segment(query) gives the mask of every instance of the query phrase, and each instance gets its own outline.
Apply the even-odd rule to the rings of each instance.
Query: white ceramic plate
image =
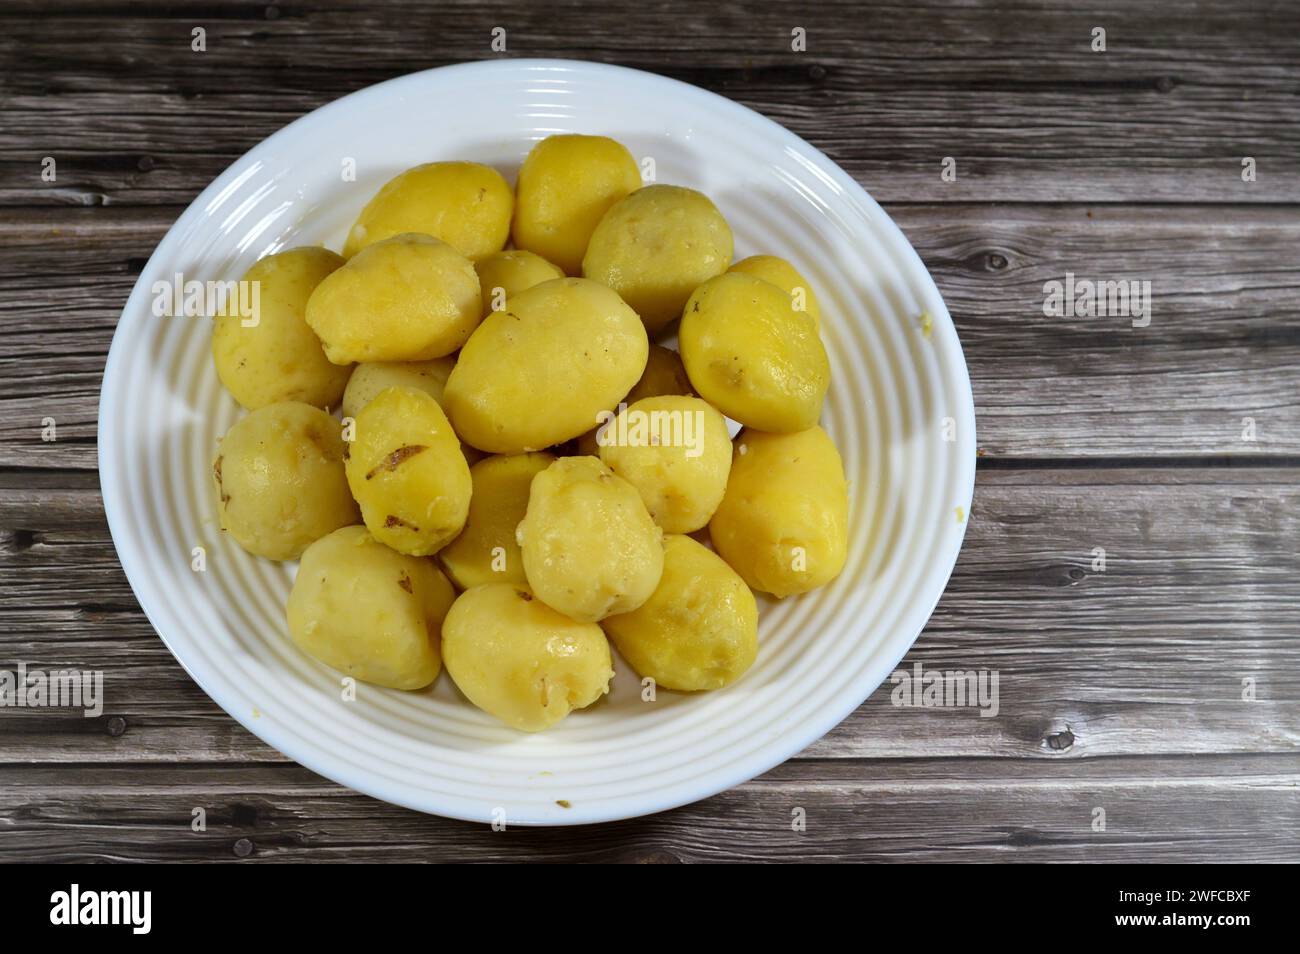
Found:
[[[954,327],[934,283],[904,236],[875,202],[826,156],[776,124],[724,98],[666,78],[627,69],[568,61],[504,60],[430,70],[362,90],[299,119],[246,154],[204,191],[160,243],[125,306],[106,365],[99,418],[100,471],[107,515],[123,567],[143,609],[171,652],[211,697],[244,726],[283,753],[326,777],[390,802],[457,818],[518,824],[584,823],[638,816],[694,801],[746,781],[796,754],[836,725],[879,686],[918,636],[946,584],[961,544],[974,481],[975,425],[968,375]],[[657,180],[701,189],[716,201],[736,235],[736,258],[761,252],[787,256],[809,278],[821,300],[833,378],[822,420],[842,452],[851,486],[851,533],[847,568],[829,587],[783,602],[761,601],[759,659],[741,681],[723,691],[693,696],[660,691],[655,702],[642,702],[638,680],[622,662],[608,698],[540,735],[514,733],[467,703],[444,673],[431,691],[405,693],[361,685],[355,702],[343,702],[338,674],[296,651],[287,636],[283,612],[294,568],[254,558],[223,537],[216,523],[210,467],[217,440],[241,414],[215,377],[206,319],[154,317],[151,308],[155,280],[235,280],[258,258],[286,247],[323,242],[337,250],[349,224],[382,183],[406,167],[438,159],[471,159],[494,165],[511,180],[533,141],[557,132],[605,133],[654,163]],[[191,570],[193,547],[206,548],[206,572]],[[355,164],[355,182],[343,181],[349,159]],[[944,440],[944,418],[951,418],[954,440]]]

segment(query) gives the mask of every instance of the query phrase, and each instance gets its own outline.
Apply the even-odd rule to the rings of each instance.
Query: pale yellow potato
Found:
[[[473,489],[466,524],[460,535],[438,553],[439,560],[455,584],[462,589],[492,582],[526,583],[521,552],[516,539],[516,530],[526,511],[533,477],[548,467],[556,459],[552,454],[540,452],[520,455],[487,457],[470,468]]]
[[[295,644],[307,654],[355,679],[394,689],[413,690],[430,685],[442,669],[439,644],[443,621],[456,595],[450,583],[429,559],[401,554],[375,540],[364,526],[346,526],[313,543],[304,553],[287,605],[288,629]]]
[[[769,282],[783,289],[792,299],[792,308],[806,312],[819,327],[821,319],[821,309],[817,298],[810,284],[798,270],[787,260],[771,255],[755,255],[744,259],[732,265],[729,271],[745,273]]]
[[[705,527],[723,498],[731,465],[732,445],[724,417],[699,397],[663,396],[642,399],[624,408],[598,434],[600,460],[637,489],[650,515],[666,534],[685,534]]]
[[[592,234],[583,262],[582,275],[611,287],[635,310],[653,336],[682,315],[682,310],[694,288],[727,270],[733,254],[733,234],[720,212],[706,196],[691,189],[668,185],[651,185],[636,191],[611,207]]]
[[[614,203],[641,187],[642,181],[636,161],[622,144],[602,136],[565,134],[546,137],[533,147],[522,165],[517,182],[515,216],[512,229],[514,245],[537,253],[574,276],[581,273],[583,257],[596,225]]]
[[[797,433],[773,434],[747,429],[738,434],[725,497],[708,526],[715,549],[751,588],[781,597],[805,592],[828,582],[840,573],[846,561],[848,530],[848,489],[839,452],[823,429],[816,427]]]
[[[648,599],[657,585],[663,568],[662,532],[649,515],[636,489],[592,456],[560,458],[533,478],[526,514],[517,531],[526,578],[534,593],[552,608],[581,622],[595,622],[611,614],[631,611]]]
[[[493,310],[504,310],[506,301],[511,297],[542,282],[565,277],[563,270],[535,253],[522,250],[504,250],[478,259],[474,264],[480,283],[484,317]]]
[[[422,233],[448,243],[466,257],[475,258],[501,250],[507,242],[514,205],[514,195],[505,179],[491,167],[471,162],[454,161],[424,164],[405,171],[384,185],[365,207],[347,235],[343,255],[349,258],[367,246],[403,233]]]
[[[647,365],[641,377],[619,404],[629,405],[644,398],[665,395],[694,395],[680,357],[676,351],[651,343],[649,350]],[[596,437],[599,427],[595,427],[578,437],[576,450],[579,455],[599,456],[599,447]],[[617,408],[607,409],[616,412]]]
[[[470,702],[513,728],[533,733],[557,724],[572,711],[590,706],[604,695],[613,676],[612,657],[608,642],[598,624],[577,622],[548,607],[523,584],[489,583],[466,591],[455,600],[442,626],[442,653],[448,673]]]
[[[489,313],[462,350],[444,391],[444,404],[458,434],[466,443],[490,453],[509,454],[542,449],[573,439],[592,427],[601,411],[613,407],[639,379],[647,363],[648,339],[636,314],[609,289],[594,282],[573,278],[544,282],[511,298],[506,311]]]
[[[344,474],[344,446],[339,422],[323,410],[301,402],[280,402],[254,410],[235,424],[220,441],[213,466],[220,524],[247,552],[274,560],[295,560],[313,542],[340,527],[355,523],[359,516]]]
[[[330,361],[337,363],[388,361],[424,361],[448,355],[462,346],[482,319],[482,306],[478,278],[472,263],[449,245],[426,235],[406,233],[366,247],[318,285],[307,304],[306,321],[320,338]]]
[[[347,481],[369,531],[381,542],[402,553],[420,556],[432,554],[452,540],[462,530],[467,516],[472,486],[467,463],[454,431],[436,400],[424,391],[398,385],[378,393],[355,417],[355,433],[346,458]]]
[[[381,391],[394,386],[406,386],[422,390],[441,403],[446,381],[456,361],[451,355],[427,361],[409,362],[367,362],[356,365],[342,397],[342,412],[345,417],[353,417]]]
[[[790,297],[778,286],[744,273],[728,273],[710,280],[694,291],[684,312],[679,331],[681,354],[691,382],[698,394],[729,417],[745,425],[769,432],[802,431],[817,424],[830,376],[829,362],[815,322],[809,314],[792,310]]]
[[[646,603],[630,613],[608,617],[600,623],[620,653],[640,676],[653,678],[658,686],[679,691],[716,690],[732,683],[749,669],[757,655],[757,605],[752,592],[739,575],[711,550],[686,535],[665,536],[664,571],[659,585]]]
[[[222,314],[215,317],[211,348],[221,384],[249,411],[282,401],[299,401],[322,408],[337,406],[351,368],[332,363],[305,318],[307,301],[319,282],[343,264],[343,258],[323,248],[303,246],[261,258],[242,277],[241,282],[256,283],[256,314],[240,315],[233,301],[228,301]]]

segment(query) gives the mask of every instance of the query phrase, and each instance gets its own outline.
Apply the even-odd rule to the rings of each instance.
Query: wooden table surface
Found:
[[[104,670],[109,694],[100,718],[60,709],[0,709],[0,860],[481,860],[1300,861],[1300,43],[1300,8],[1293,0],[1159,4],[1119,0],[868,4],[636,3],[252,3],[6,0],[0,3],[0,666]],[[788,763],[728,793],[655,817],[580,829],[495,831],[381,804],[303,770],[240,728],[190,680],[149,627],[117,562],[97,487],[95,430],[100,379],[115,321],[146,259],[187,203],[241,153],[301,114],[354,90],[409,71],[497,56],[559,56],[626,64],[696,83],[761,111],[824,150],[886,206],[931,270],[958,326],[973,380],[981,453],[967,540],[945,596],[903,665],[999,672],[1000,712],[893,707],[888,683],[833,732]],[[1044,317],[1044,282],[1076,276],[1151,281],[1151,323]],[[489,48],[496,26],[506,28],[507,52]],[[206,809],[207,831],[191,831],[193,808]],[[790,50],[794,28],[806,29],[807,51]],[[193,28],[206,29],[206,52],[191,50]],[[43,158],[56,158],[56,182],[42,180]],[[57,420],[57,441],[42,441],[44,418]],[[805,809],[806,831],[792,831],[793,809]],[[945,156],[956,160],[956,181],[942,179]]]

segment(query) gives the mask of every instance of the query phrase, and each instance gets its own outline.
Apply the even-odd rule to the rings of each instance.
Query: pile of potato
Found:
[[[213,468],[222,528],[247,551],[272,560],[302,560],[287,606],[289,633],[302,651],[354,678],[406,691],[427,687],[445,667],[468,700],[520,731],[542,730],[606,694],[613,673],[610,640],[636,672],[668,690],[695,691],[726,687],[749,669],[758,651],[756,590],[782,597],[821,587],[840,572],[846,559],[848,491],[839,453],[817,422],[830,377],[817,300],[799,272],[785,260],[761,255],[733,264],[733,233],[709,197],[688,188],[643,184],[628,149],[604,136],[560,135],[541,140],[526,157],[514,191],[496,170],[469,162],[437,162],[410,169],[383,186],[350,229],[342,255],[313,246],[265,256],[244,277],[261,285],[257,316],[218,315],[212,349],[221,382],[249,412],[222,438]],[[697,423],[693,445],[638,426],[672,417]],[[680,353],[653,342],[676,329]],[[732,442],[727,417],[744,427]]]

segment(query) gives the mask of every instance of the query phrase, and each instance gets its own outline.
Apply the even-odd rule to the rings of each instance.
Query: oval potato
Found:
[[[820,328],[821,312],[819,302],[810,284],[798,270],[787,260],[771,255],[754,255],[732,265],[729,271],[748,274],[769,282],[781,288],[792,298],[792,307],[796,310],[805,311]]]
[[[694,394],[680,357],[677,352],[652,342],[649,347],[648,360],[642,376],[619,404],[629,405],[644,398],[665,395],[679,395],[690,396]],[[577,440],[576,448],[577,454],[587,456],[599,456],[599,445],[596,437],[599,427],[595,427],[581,435]],[[606,409],[616,414],[618,408]]]
[[[353,417],[380,392],[390,387],[401,386],[411,387],[426,392],[441,404],[445,383],[455,363],[455,359],[451,355],[426,361],[408,362],[367,362],[356,365],[342,397],[342,412],[345,417]]]
[[[565,277],[565,271],[533,252],[518,250],[504,250],[478,259],[474,266],[479,278],[484,316],[494,310],[504,310],[505,302],[511,297],[542,282]]]

